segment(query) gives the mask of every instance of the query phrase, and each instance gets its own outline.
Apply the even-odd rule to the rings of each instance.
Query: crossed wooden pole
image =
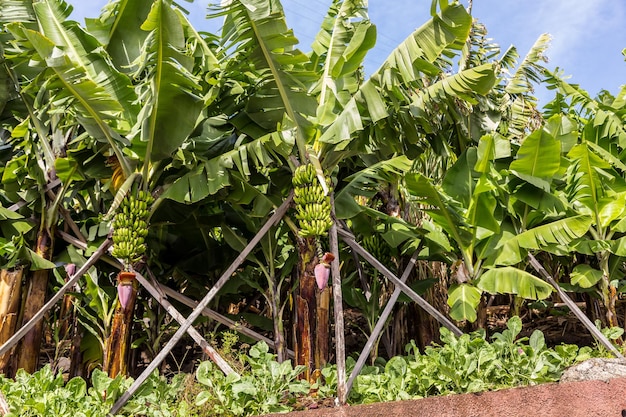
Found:
[[[338,379],[337,399],[340,404],[345,404],[350,390],[356,378],[360,372],[375,341],[384,327],[401,292],[405,293],[423,309],[454,334],[458,336],[462,335],[462,331],[405,283],[415,265],[417,258],[417,252],[412,256],[400,279],[395,275],[357,242],[353,234],[346,228],[340,228],[335,221],[329,232],[330,249],[336,257],[331,265],[335,323],[337,375]],[[394,291],[373,330],[347,382],[346,379],[344,325],[342,303],[341,278],[339,269],[338,236],[355,252],[362,257],[395,285]],[[189,334],[193,339],[224,373],[229,374],[235,371],[192,326],[198,317],[209,312],[208,305],[270,229],[284,217],[293,199],[293,191],[278,208],[223,274],[202,300],[197,303],[190,314],[186,319],[167,299],[168,294],[176,299],[173,291],[159,285],[149,271],[149,280],[137,273],[137,280],[165,309],[180,324],[179,328],[148,366],[111,408],[110,415],[116,414],[136,392],[150,375],[164,360],[185,333]],[[10,350],[77,282],[97,260],[104,256],[112,242],[107,238],[78,270],[57,292],[28,323],[23,326],[0,347],[0,356]],[[594,326],[575,303],[560,288],[556,282],[533,256],[529,255],[530,264],[554,287],[562,298],[597,340],[618,357],[623,357],[607,338]],[[194,304],[179,294],[177,299],[190,306]],[[258,340],[264,338],[248,329],[248,334]],[[214,312],[207,314],[217,319],[227,319]],[[234,322],[221,321],[232,327]],[[334,204],[331,205],[334,217]]]

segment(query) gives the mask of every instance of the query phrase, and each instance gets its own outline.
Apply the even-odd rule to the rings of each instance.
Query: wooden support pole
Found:
[[[397,286],[423,309],[435,318],[439,323],[447,328],[456,336],[460,336],[464,333],[444,315],[432,306],[411,288],[403,282],[390,271],[380,262],[360,245],[356,241],[352,233],[342,229],[337,230],[342,239],[355,251]]]
[[[362,369],[369,355],[369,354],[380,334],[384,328],[388,318],[391,313],[396,302],[402,292],[400,288],[396,286],[393,292],[369,337],[367,342],[358,359],[347,383],[347,395],[349,394],[356,378]],[[404,284],[408,278],[416,263],[419,251],[415,251],[411,258],[402,275],[401,280]]]
[[[348,389],[346,385],[346,363],[344,319],[341,280],[339,265],[339,250],[336,220],[331,227],[329,235],[329,243],[331,252],[335,257],[331,264],[333,300],[335,327],[335,341],[336,355],[337,377],[337,399],[340,405],[346,405],[347,399]],[[335,217],[334,208],[334,196],[331,196],[331,207],[333,218]]]
[[[67,291],[71,289],[74,285],[87,271],[106,251],[112,242],[110,239],[106,239],[84,264],[76,272],[38,312],[8,340],[0,347],[0,356],[5,353],[10,349],[43,318],[47,311],[55,305],[63,296]]]
[[[258,341],[265,341],[271,348],[275,349],[274,341],[246,327],[241,326],[234,321],[208,308],[202,310],[202,314],[222,324],[239,333]],[[198,302],[187,297],[166,286],[153,281],[153,283],[157,290],[165,296],[175,300],[189,307],[194,308],[197,306]],[[67,233],[57,231],[57,234],[68,243],[80,248],[85,249],[87,245]],[[101,260],[120,270],[124,267],[118,260],[108,255],[102,255]],[[288,349],[287,354],[294,359],[294,351]]]
[[[207,317],[218,322],[239,333],[258,341],[263,341],[272,349],[276,350],[275,342],[272,340],[244,326],[239,325],[238,323],[208,308],[204,308],[201,313]],[[179,302],[189,307],[194,308],[198,305],[198,302],[190,298],[185,296],[170,288],[160,284],[157,284],[159,290],[163,292],[166,296]],[[295,353],[292,349],[287,349],[288,356],[293,359],[295,357]]]
[[[293,191],[243,250],[227,270],[222,275],[179,328],[161,351],[148,366],[137,378],[124,394],[120,397],[110,410],[110,414],[115,415],[126,403],[151,374],[158,367],[187,330],[202,313],[202,311],[210,302],[252,251],[269,230],[283,217],[292,201],[293,197]]]
[[[155,300],[161,304],[168,314],[174,318],[178,323],[182,323],[185,321],[185,317],[170,303],[165,294],[160,291],[157,285],[153,275],[148,268],[148,273],[150,277],[150,281],[135,271],[137,281],[146,289]],[[232,368],[219,354],[193,326],[189,326],[187,332],[217,366],[227,375],[235,372]]]
[[[554,279],[531,253],[529,253],[528,258],[532,267],[547,281],[553,286],[561,298],[574,314],[597,340],[617,357],[622,359],[625,357],[618,350],[591,321],[570,297],[565,293]]]

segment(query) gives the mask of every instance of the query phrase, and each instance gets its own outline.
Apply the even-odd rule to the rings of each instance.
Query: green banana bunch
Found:
[[[361,243],[362,247],[377,259],[384,265],[387,266],[391,265],[392,256],[391,255],[391,250],[389,244],[378,234],[372,234],[374,235],[363,237]]]
[[[312,164],[306,164],[296,168],[293,176],[292,183],[294,186],[294,201],[296,205],[296,218],[299,222],[300,229],[299,234],[303,237],[318,237],[324,235],[332,225],[331,212],[330,197],[325,194],[324,190],[317,177],[316,170]]]
[[[119,207],[113,222],[113,248],[112,255],[121,259],[128,264],[132,263],[138,260],[146,251],[145,242],[145,238],[148,232],[148,227],[147,220],[150,212],[149,208],[154,201],[150,193],[143,191],[138,191],[136,196],[131,193],[126,195]]]

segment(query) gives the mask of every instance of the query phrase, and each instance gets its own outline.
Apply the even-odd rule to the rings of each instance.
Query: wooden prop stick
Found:
[[[5,353],[17,343],[32,328],[41,320],[48,310],[54,306],[63,296],[88,270],[106,251],[112,242],[110,239],[106,239],[84,264],[57,292],[35,315],[10,338],[0,347],[0,356]]]
[[[435,318],[439,323],[447,328],[456,336],[460,336],[464,333],[446,317],[432,306],[412,289],[398,278],[373,256],[357,243],[353,235],[349,232],[342,229],[337,230],[342,239],[355,251],[385,276],[390,280],[413,300],[423,309]]]
[[[83,242],[69,234],[62,231],[56,231],[56,235],[66,242],[76,247],[84,250],[88,248],[88,244]],[[101,261],[106,263],[110,265],[119,270],[123,270],[123,264],[116,258],[109,255],[105,253],[100,258]]]
[[[212,288],[198,304],[198,305],[187,318],[160,352],[112,407],[109,414],[115,415],[134,394],[154,370],[158,367],[187,330],[200,315],[217,293],[230,278],[268,231],[283,217],[292,201],[293,197],[293,191],[243,250],[227,270],[222,275]]]
[[[258,341],[263,341],[270,347],[275,350],[276,348],[274,341],[246,327],[239,324],[233,320],[218,313],[208,308],[203,308],[202,314],[222,324],[239,333]],[[166,296],[179,302],[189,307],[194,308],[197,306],[198,302],[187,297],[166,286],[159,284],[157,284],[158,289],[163,292]],[[293,350],[287,349],[287,353],[290,358],[295,358],[295,353]]]
[[[152,273],[148,270],[151,278],[151,282],[147,281],[142,275],[135,271],[136,277],[138,281],[166,310],[173,317],[180,323],[184,321],[184,317],[171,304],[154,278]],[[194,328],[190,327],[187,332],[203,350],[218,366],[226,375],[235,371],[230,366]],[[85,249],[87,244],[66,233],[58,231],[58,234],[67,242],[75,246]],[[106,255],[102,255],[101,259],[118,269],[122,270],[123,266],[117,259]]]
[[[150,277],[150,281],[137,272],[135,272],[137,281],[148,291],[153,298],[159,302],[171,317],[172,316],[177,322],[182,323],[185,321],[185,317],[170,303],[165,294],[160,291],[156,285],[155,279],[151,271],[147,269],[148,273]],[[227,375],[235,372],[232,368],[193,326],[190,326],[187,330],[187,332],[217,366]]]
[[[363,367],[375,342],[384,328],[388,318],[392,311],[395,304],[401,293],[401,289],[396,286],[392,294],[378,320],[369,338],[358,359],[347,383],[347,391],[346,395],[348,395],[353,385],[354,381],[359,374]],[[407,280],[416,263],[419,251],[415,251],[410,259],[408,264],[404,270],[402,277],[400,278],[403,283]]]
[[[337,398],[340,405],[346,405],[348,391],[346,383],[346,374],[344,318],[341,281],[339,266],[339,248],[336,222],[334,222],[330,229],[329,238],[329,243],[331,251],[334,255],[334,259],[331,265],[333,300],[335,324],[335,339],[336,355],[337,377]],[[334,199],[331,195],[331,208],[333,217],[335,217],[334,208]]]
[[[554,279],[534,256],[533,254],[529,253],[528,258],[532,267],[547,281],[554,287],[560,297],[575,315],[597,340],[617,357],[623,359],[624,357],[619,351],[601,332],[584,313],[569,296],[565,293]]]

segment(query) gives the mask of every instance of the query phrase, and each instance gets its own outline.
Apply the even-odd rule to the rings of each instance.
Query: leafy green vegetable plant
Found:
[[[249,372],[240,375],[232,374],[226,376],[210,362],[202,362],[196,373],[197,381],[206,388],[197,395],[196,404],[202,406],[209,415],[234,416],[255,415],[289,411],[293,408],[286,404],[294,401],[297,395],[309,394],[310,386],[308,381],[296,379],[305,369],[304,365],[293,367],[290,361],[279,363],[275,360],[276,355],[270,353],[267,343],[261,342],[250,348],[249,355],[242,355],[241,360],[249,368]]]
[[[606,351],[573,345],[560,345],[549,349],[541,331],[536,330],[528,337],[519,337],[523,324],[517,316],[508,321],[506,329],[487,340],[483,331],[457,337],[445,328],[441,329],[441,345],[428,346],[422,354],[414,343],[407,345],[407,355],[394,357],[387,361],[378,358],[373,366],[365,367],[355,381],[348,401],[353,404],[393,401],[454,393],[475,392],[557,381],[566,367],[594,356],[606,355]],[[133,416],[160,417],[248,416],[291,411],[306,397],[321,399],[335,396],[337,388],[336,364],[322,369],[322,378],[313,384],[297,378],[305,371],[303,366],[293,366],[290,361],[278,363],[265,342],[260,342],[238,357],[242,370],[239,375],[233,374],[226,376],[209,361],[200,363],[196,373],[196,382],[190,383],[189,376],[181,373],[168,380],[154,373],[116,417]],[[56,374],[47,366],[32,375],[19,371],[14,380],[0,376],[0,390],[6,398],[10,407],[9,417],[25,416],[29,417],[40,416],[72,417],[105,416],[118,398],[126,391],[133,381],[119,376],[112,379],[96,368],[89,383],[78,377],[65,383],[61,374]],[[620,338],[624,330],[618,328],[602,329],[612,339]],[[354,358],[347,358],[348,371],[355,365]]]
[[[408,357],[394,357],[384,364],[365,368],[355,381],[349,400],[353,403],[367,403],[400,400],[453,393],[476,392],[515,386],[557,381],[565,368],[573,363],[584,360],[598,354],[589,347],[580,348],[575,345],[560,345],[552,349],[547,347],[543,333],[537,330],[529,337],[518,338],[523,325],[518,317],[512,317],[504,331],[493,335],[491,343],[486,340],[482,331],[457,337],[445,328],[441,329],[442,346],[427,347],[422,355],[414,343],[407,346]]]
[[[114,403],[134,381],[121,376],[111,379],[103,372],[97,369],[92,373],[91,386],[87,387],[87,382],[78,376],[65,383],[61,374],[54,374],[49,366],[45,367],[31,375],[22,370],[18,371],[14,380],[0,376],[0,390],[5,396],[11,410],[6,417],[79,417],[106,416]],[[182,387],[183,373],[175,377],[169,382],[155,373],[116,417],[127,416],[141,416],[152,417],[187,416],[188,403],[176,401]]]

